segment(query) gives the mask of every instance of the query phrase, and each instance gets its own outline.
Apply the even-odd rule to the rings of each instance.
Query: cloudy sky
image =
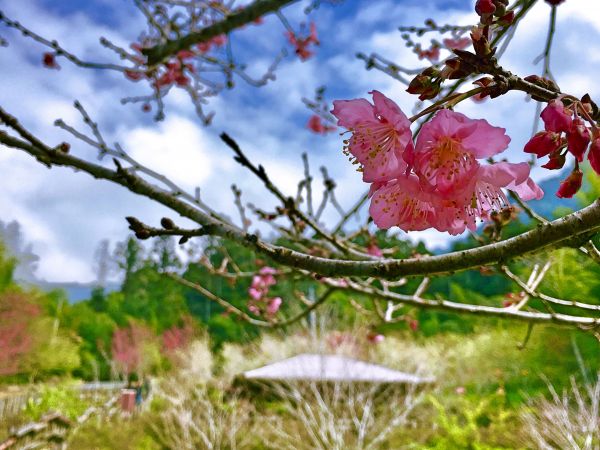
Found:
[[[397,101],[407,113],[412,112],[414,98],[404,92],[405,86],[380,73],[365,70],[355,52],[376,52],[402,65],[416,68],[422,64],[404,45],[397,28],[402,25],[419,25],[430,16],[440,23],[473,24],[477,20],[469,0],[348,0],[336,6],[324,5],[310,17],[316,22],[321,42],[317,55],[304,63],[291,56],[284,60],[277,72],[277,81],[258,89],[238,81],[236,88],[213,99],[207,109],[216,113],[213,125],[203,128],[186,96],[174,91],[167,101],[166,120],[157,124],[136,105],[120,105],[119,98],[144,93],[144,86],[126,81],[122,74],[82,69],[60,59],[61,71],[45,70],[40,63],[44,47],[0,25],[0,35],[11,43],[0,51],[0,104],[48,142],[72,141],[74,154],[94,159],[94,151],[76,143],[52,124],[58,117],[80,128],[81,122],[71,103],[77,98],[97,121],[109,142],[118,142],[139,160],[190,190],[200,186],[204,200],[216,209],[235,216],[230,185],[235,183],[243,189],[245,200],[265,206],[266,192],[233,161],[230,153],[217,136],[223,130],[234,136],[253,159],[264,164],[273,179],[288,193],[293,194],[302,172],[300,154],[306,150],[314,168],[325,164],[338,182],[338,197],[343,205],[353,205],[365,186],[341,152],[341,138],[335,132],[325,137],[313,135],[305,127],[309,115],[300,98],[311,97],[318,86],[327,85],[327,99],[362,97],[375,88]],[[121,241],[128,235],[125,216],[134,215],[150,223],[157,223],[167,210],[121,188],[66,169],[47,169],[26,155],[0,147],[0,221],[18,220],[27,239],[41,258],[37,276],[51,281],[93,281],[93,253],[100,240]],[[65,48],[87,60],[119,62],[97,42],[101,35],[124,47],[135,41],[144,24],[132,1],[114,0],[20,0],[0,0],[0,10],[46,37],[58,40]],[[600,1],[568,0],[558,9],[558,25],[552,57],[552,71],[563,91],[600,98],[600,86],[595,81],[600,70]],[[516,92],[492,102],[460,104],[458,110],[474,118],[485,118],[494,125],[505,127],[512,140],[508,155],[515,162],[527,160],[521,149],[531,133],[535,105]],[[249,27],[231,37],[237,60],[247,62],[249,72],[259,75],[286,44],[281,23],[270,16],[261,27]],[[540,0],[519,29],[502,65],[522,76],[542,71],[531,62],[543,50],[550,7]],[[447,242],[447,236],[434,232],[409,236],[439,246]],[[294,25],[304,20],[301,4],[284,11]],[[535,171],[536,180],[548,174]]]

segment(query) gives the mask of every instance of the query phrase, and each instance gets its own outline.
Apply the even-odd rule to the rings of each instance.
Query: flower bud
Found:
[[[569,132],[572,125],[572,111],[564,106],[563,102],[559,99],[555,99],[550,101],[541,113],[541,117],[544,122],[546,131],[561,132]]]
[[[592,141],[588,155],[588,160],[593,170],[600,176],[600,135]]]
[[[169,230],[171,230],[175,228],[175,224],[174,223],[170,218],[164,217],[161,220],[161,225],[164,229]]]
[[[568,143],[568,150],[577,158],[578,162],[582,162],[584,157],[585,152],[590,142],[590,133],[586,126],[584,121],[577,116],[572,123],[571,129],[567,135]]]
[[[560,185],[559,189],[556,194],[560,198],[570,198],[580,189],[582,184],[583,172],[579,168],[575,168],[572,172]]]
[[[509,10],[505,15],[501,16],[498,20],[500,24],[505,26],[509,26],[513,24],[515,18],[515,14],[514,10]]]
[[[492,14],[496,11],[496,7],[493,2],[492,0],[477,0],[476,4],[475,5],[475,9],[476,13],[480,16]]]
[[[550,160],[545,164],[540,166],[549,170],[556,170],[561,169],[565,166],[566,159],[565,155],[560,152],[560,149],[550,154]]]
[[[436,97],[439,93],[441,89],[441,81],[439,78],[435,79],[422,73],[414,78],[410,83],[406,91],[411,94],[420,94],[418,99],[423,100],[430,99]]]
[[[560,134],[550,131],[542,131],[535,134],[524,147],[524,152],[534,154],[539,158],[547,155],[558,150],[561,145]]]

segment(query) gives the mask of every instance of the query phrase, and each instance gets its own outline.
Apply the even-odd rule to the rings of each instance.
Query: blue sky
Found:
[[[121,74],[80,69],[61,59],[62,71],[51,71],[41,67],[42,47],[0,26],[0,35],[8,39],[11,46],[0,49],[0,103],[42,137],[57,143],[69,138],[51,124],[58,118],[81,127],[81,122],[71,105],[74,99],[80,100],[105,132],[108,142],[119,142],[138,159],[190,189],[200,185],[205,201],[235,217],[230,184],[237,183],[244,191],[244,199],[264,206],[267,197],[261,186],[232,161],[230,152],[217,137],[223,130],[234,136],[253,159],[261,162],[288,193],[294,193],[302,171],[300,153],[307,151],[314,169],[325,164],[338,182],[338,197],[344,205],[351,205],[366,187],[341,152],[341,138],[335,133],[325,137],[310,134],[305,127],[309,115],[300,98],[312,96],[316,87],[326,84],[328,99],[364,97],[372,89],[380,90],[398,102],[407,113],[412,112],[414,98],[404,92],[405,87],[383,74],[365,69],[354,53],[375,51],[405,66],[418,67],[421,63],[401,42],[398,25],[419,25],[430,16],[441,23],[475,24],[471,1],[439,1],[347,0],[338,6],[324,5],[314,15],[322,43],[315,57],[305,62],[289,56],[278,69],[276,82],[262,88],[253,88],[238,80],[236,88],[212,100],[208,108],[216,113],[212,127],[202,127],[185,95],[175,92],[168,98],[166,120],[157,124],[136,105],[120,105],[119,98],[144,91],[143,86],[126,81]],[[51,280],[93,280],[93,252],[99,240],[107,238],[114,242],[124,239],[128,232],[124,216],[133,215],[155,224],[167,211],[122,189],[67,169],[48,170],[24,154],[0,148],[0,217],[2,221],[19,220],[27,239],[41,257],[38,276]],[[89,60],[115,60],[97,41],[103,35],[124,46],[135,40],[144,23],[130,1],[115,0],[71,1],[29,0],[0,0],[0,10],[47,37],[57,39],[64,47]],[[595,80],[600,68],[600,2],[569,0],[559,7],[556,40],[552,61],[553,71],[562,89],[579,96],[587,92],[599,98],[600,89]],[[527,160],[521,149],[531,133],[534,105],[517,92],[481,105],[467,102],[457,110],[506,128],[513,141],[508,154],[514,162]],[[531,63],[543,49],[550,7],[540,0],[516,35],[513,45],[503,61],[507,68],[524,76],[542,70]],[[286,44],[281,24],[272,16],[260,27],[249,27],[233,36],[234,51],[257,75]],[[435,231],[408,236],[442,246],[448,237]],[[301,5],[285,9],[292,24],[304,19]],[[78,143],[72,149],[78,155],[93,158],[95,152]],[[533,174],[538,179],[546,174],[538,170]]]

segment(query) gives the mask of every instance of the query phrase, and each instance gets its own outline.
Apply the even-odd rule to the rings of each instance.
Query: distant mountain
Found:
[[[560,183],[567,175],[570,169],[561,171],[557,176],[547,179],[539,184],[545,194],[541,200],[537,200],[529,201],[528,204],[539,214],[551,220],[555,218],[554,211],[558,208],[570,208],[577,211],[580,207],[576,198],[566,199],[559,198],[555,195],[559,187]]]
[[[95,283],[60,282],[59,282],[35,281],[34,285],[45,291],[64,290],[70,303],[76,303],[90,298],[92,290],[97,286]],[[105,292],[112,292],[120,289],[120,283],[113,283],[115,282],[105,284]]]

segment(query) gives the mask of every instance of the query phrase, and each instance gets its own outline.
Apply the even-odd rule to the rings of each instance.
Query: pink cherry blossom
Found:
[[[508,147],[510,139],[505,133],[505,129],[491,126],[485,119],[473,120],[460,113],[445,109],[437,112],[435,116],[423,126],[417,140],[414,150],[414,156],[407,152],[407,159],[414,162],[414,169],[420,180],[433,189],[437,189],[442,195],[451,197],[456,190],[464,187],[468,180],[472,178],[477,171],[479,166],[477,159],[488,158],[501,152]]]
[[[455,235],[463,233],[466,229],[475,230],[479,221],[489,219],[491,213],[510,206],[504,189],[512,190],[524,200],[541,199],[544,193],[529,176],[531,167],[526,163],[517,164],[505,162],[486,164],[479,161],[495,155],[506,149],[510,141],[503,128],[493,126],[483,119],[475,120],[450,110],[439,110],[429,122],[424,124],[414,146],[407,118],[393,102],[375,90],[373,94],[374,105],[363,99],[334,102],[333,114],[338,118],[338,124],[347,127],[353,134],[351,139],[345,142],[347,150],[363,165],[363,181],[371,183],[369,194],[371,201],[369,212],[377,227],[385,229],[396,226],[405,231],[419,231],[432,228]],[[529,146],[532,151],[542,153],[535,141]]]
[[[558,99],[555,99],[550,101],[541,113],[541,117],[545,125],[545,129],[548,131],[559,132],[569,132],[572,124],[572,111],[565,107],[562,101]]]
[[[372,243],[367,246],[367,253],[372,256],[379,257],[383,257],[383,251],[374,243]]]
[[[270,299],[267,304],[266,311],[268,315],[273,315],[277,313],[282,303],[282,299],[280,297],[277,297]]]
[[[262,290],[257,289],[253,287],[250,287],[248,291],[249,294],[252,299],[257,300],[261,299],[264,294]]]
[[[370,205],[369,212],[375,223],[380,228],[385,229],[397,226],[405,231],[419,231],[431,228],[436,218],[435,195],[423,191],[418,178],[412,174],[407,177],[401,175],[399,178],[381,187],[374,192]]]
[[[265,310],[268,315],[274,315],[280,308],[282,301],[280,297],[271,298],[267,298],[270,287],[276,284],[275,275],[279,272],[274,267],[264,266],[259,270],[257,274],[253,276],[248,292],[250,299],[248,302],[248,310],[256,315],[261,315]]]
[[[395,178],[405,171],[407,166],[402,157],[403,152],[408,148],[412,148],[412,135],[410,129],[410,122],[406,116],[394,102],[378,91],[372,91],[373,104],[364,99],[340,100],[333,102],[334,108],[331,112],[338,120],[338,125],[345,127],[352,132],[351,138],[345,142],[345,151],[353,156],[361,166],[363,173],[363,182],[385,182]]]
[[[463,233],[465,229],[476,230],[478,220],[488,219],[490,211],[503,209],[510,204],[502,189],[514,190],[523,200],[540,199],[544,193],[529,176],[529,165],[525,163],[514,164],[503,162],[491,165],[478,166],[477,169],[465,183],[460,191],[455,190],[453,197],[443,196],[433,190],[423,189],[418,177],[412,174],[407,177],[401,177],[379,188],[373,195],[369,211],[376,225],[381,228],[396,226],[405,231],[421,231],[432,227],[440,231],[455,235]]]
[[[448,231],[452,234],[462,233],[465,229],[476,230],[476,219],[486,219],[491,211],[503,209],[510,204],[502,188],[514,191],[524,201],[543,198],[543,192],[529,176],[530,170],[528,163],[520,163],[516,164],[503,162],[478,167],[477,172],[470,181],[462,195],[454,200],[457,211],[456,219],[463,224],[458,226],[454,223],[455,228]]]

